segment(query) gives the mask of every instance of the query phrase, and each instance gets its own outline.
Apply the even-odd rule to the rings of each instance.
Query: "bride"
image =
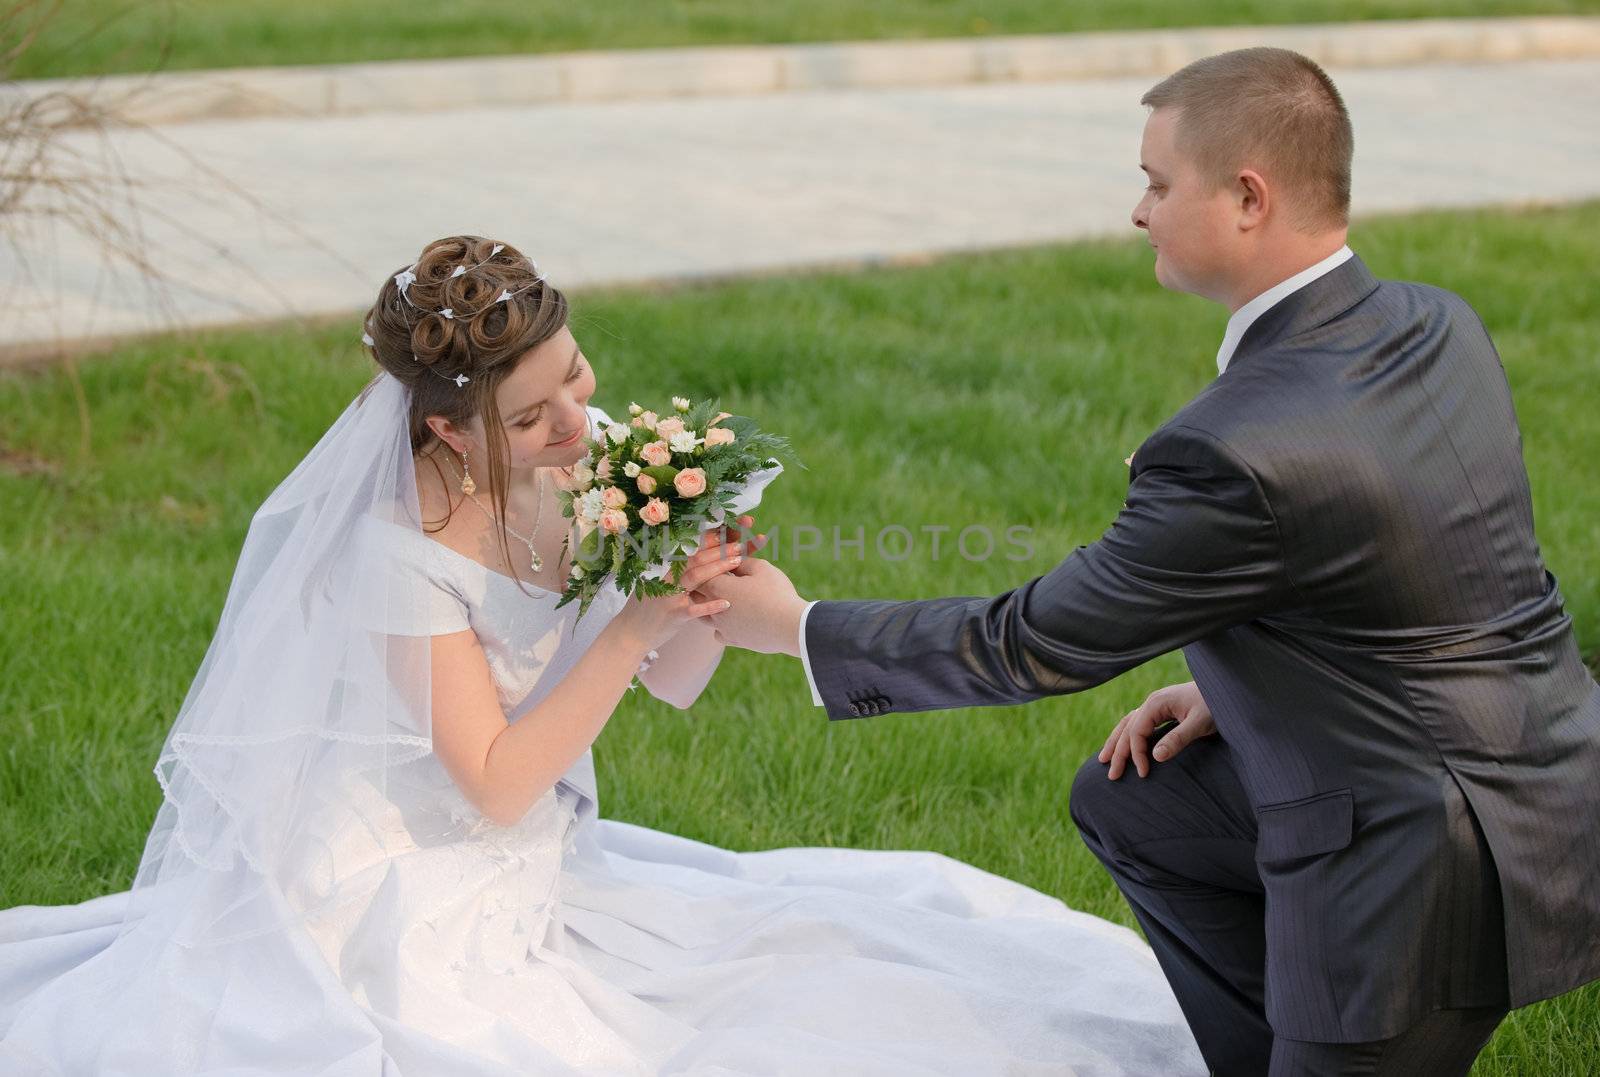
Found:
[[[576,603],[556,608],[569,566],[555,486],[609,419],[591,404],[597,375],[568,329],[566,301],[515,248],[465,235],[439,240],[381,288],[364,333],[380,372],[254,515],[216,633],[154,768],[165,793],[131,889],[69,906],[0,910],[0,1071],[9,1074],[946,1074],[1201,1074],[1205,1067],[1153,955],[1134,933],[965,864],[932,853],[803,848],[737,853],[600,817],[590,746],[637,676],[650,693],[686,709],[717,667],[722,648],[704,617],[721,607],[692,590],[760,546],[740,532],[685,564],[682,595],[631,602],[611,587],[579,619]]]

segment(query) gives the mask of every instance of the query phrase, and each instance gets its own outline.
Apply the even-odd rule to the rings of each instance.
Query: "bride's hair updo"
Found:
[[[436,415],[465,427],[475,415],[482,417],[487,446],[486,475],[490,496],[502,520],[505,516],[508,472],[505,430],[495,400],[497,388],[529,350],[553,337],[567,322],[569,310],[565,295],[544,281],[532,262],[513,246],[477,236],[463,235],[438,239],[425,247],[412,267],[395,270],[384,282],[365,318],[365,339],[376,362],[410,390],[409,436],[413,453],[419,455],[439,442],[425,420]],[[402,291],[408,273],[415,276]]]

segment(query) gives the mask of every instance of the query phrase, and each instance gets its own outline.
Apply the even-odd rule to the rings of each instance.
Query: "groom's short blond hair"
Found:
[[[1143,96],[1140,103],[1155,109],[1170,108],[1177,112],[1177,147],[1218,187],[1231,183],[1241,169],[1254,168],[1287,197],[1290,221],[1304,231],[1318,231],[1348,224],[1354,135],[1343,100],[1329,77],[1316,63],[1301,54],[1281,48],[1255,47],[1222,53],[1193,62],[1160,82]]]

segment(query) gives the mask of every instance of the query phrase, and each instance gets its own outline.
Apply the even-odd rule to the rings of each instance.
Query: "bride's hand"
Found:
[[[737,518],[734,524],[725,524],[721,527],[708,529],[702,535],[703,547],[687,564],[692,563],[702,557],[731,557],[736,555],[746,559],[767,545],[768,536],[764,534],[751,534],[755,524],[752,516],[745,515]],[[745,575],[750,571],[748,565],[744,565],[734,574]]]
[[[701,551],[682,565],[674,579],[685,593],[651,598],[630,598],[613,622],[619,632],[625,633],[631,644],[643,651],[654,650],[673,638],[684,626],[727,609],[729,604],[724,600],[712,599],[693,593],[719,575],[732,572],[742,563],[742,557],[736,547],[725,551],[716,547]]]

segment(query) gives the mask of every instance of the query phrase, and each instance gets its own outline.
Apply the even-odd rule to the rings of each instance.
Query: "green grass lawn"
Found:
[[[947,553],[884,564],[872,551],[778,556],[807,597],[905,597],[994,593],[1022,582],[1105,530],[1122,502],[1128,451],[1212,378],[1223,311],[1153,284],[1146,245],[1136,241],[1001,253],[891,271],[791,277],[677,290],[578,295],[574,327],[600,376],[596,402],[617,415],[631,398],[714,395],[793,439],[809,471],[792,471],[770,489],[761,516],[768,527],[864,528],[1022,524],[1033,528],[1033,560],[969,562]],[[74,902],[129,885],[160,794],[150,768],[211,636],[251,514],[369,377],[354,318],[331,329],[212,334],[197,343],[151,342],[85,361],[79,371],[0,372],[0,895],[0,905]],[[796,662],[735,652],[688,716],[636,693],[596,744],[604,814],[738,849],[815,844],[939,850],[1059,896],[1073,906],[1133,926],[1120,894],[1078,838],[1067,813],[1067,784],[1116,719],[1156,687],[1187,678],[1181,656],[1168,655],[1091,692],[1016,708],[896,716],[830,725],[812,706]],[[1600,649],[1600,490],[1592,471],[1600,452],[1600,304],[1589,268],[1600,241],[1600,203],[1553,212],[1445,214],[1362,222],[1352,242],[1381,276],[1427,280],[1465,295],[1491,327],[1515,391],[1543,553],[1560,582],[1587,656]],[[1600,1045],[1600,988],[1587,988],[1512,1015],[1475,1073],[1588,1074]]]
[[[1209,25],[1266,24],[1398,18],[1600,12],[1600,0],[1126,0],[1116,4],[1041,0],[607,0],[602,3],[573,3],[568,0],[453,0],[121,0],[67,0],[39,40],[16,64],[15,77],[280,64],[295,64],[668,46],[963,36]]]

